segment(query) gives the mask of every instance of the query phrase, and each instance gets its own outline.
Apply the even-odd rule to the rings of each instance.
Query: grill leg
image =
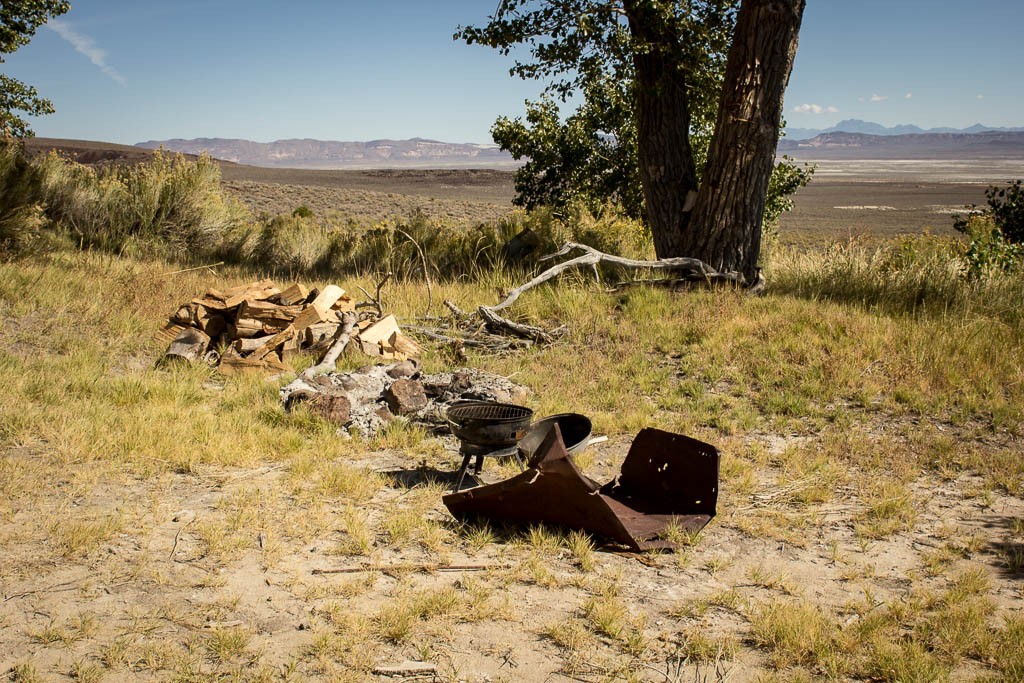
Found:
[[[522,453],[517,449],[513,456],[515,460],[519,466],[521,471],[525,471],[527,466],[526,461]]]
[[[482,471],[483,466],[484,462],[484,455],[478,455],[476,460],[474,473],[478,476]]]
[[[460,467],[458,471],[457,479],[452,492],[455,493],[459,491],[463,482],[472,459],[472,454],[466,454],[463,459]]]

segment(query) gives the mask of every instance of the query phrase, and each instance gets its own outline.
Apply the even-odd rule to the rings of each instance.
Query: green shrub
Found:
[[[157,255],[181,260],[218,259],[296,277],[392,272],[397,277],[449,280],[505,267],[524,272],[537,267],[539,258],[555,251],[568,241],[581,242],[612,254],[650,258],[650,238],[642,223],[610,205],[593,214],[580,202],[564,207],[560,215],[547,208],[512,213],[504,219],[468,227],[435,219],[418,212],[404,218],[388,218],[368,228],[334,213],[322,219],[302,205],[290,214],[255,220],[249,211],[221,189],[219,166],[206,156],[193,160],[157,152],[149,163],[91,168],[50,153],[30,162],[6,149],[0,163],[3,185],[0,239],[6,244],[23,243],[47,224],[58,234],[67,235],[82,247],[97,248],[136,256]],[[522,232],[528,236],[528,249],[512,250],[506,245]]]
[[[329,229],[312,218],[293,216],[278,216],[271,219],[263,226],[251,257],[254,264],[266,271],[292,275],[315,272],[327,252],[331,237]]]
[[[1021,180],[1015,180],[1005,187],[989,186],[986,191],[988,208],[978,212],[976,205],[971,207],[973,211],[966,216],[957,216],[954,220],[954,228],[969,237],[969,247],[966,255],[970,275],[976,275],[990,269],[1005,270],[1024,267],[1024,187]]]
[[[40,172],[25,159],[21,145],[13,140],[0,139],[0,257],[24,253],[36,244],[45,223],[41,201]]]
[[[964,255],[969,276],[975,277],[992,270],[1005,271],[1019,269],[1024,265],[1024,243],[1010,241],[991,215],[983,214],[975,214],[957,221],[955,227],[968,236],[968,247]]]
[[[181,155],[170,156],[158,151],[150,162],[133,165],[117,165],[96,169],[77,164],[51,153],[36,164],[42,173],[43,193],[47,214],[57,227],[73,234],[82,244],[119,251],[133,245],[178,258],[206,257],[222,245],[226,237],[251,221],[251,215],[240,203],[225,195],[220,189],[220,167],[206,155],[192,162]]]

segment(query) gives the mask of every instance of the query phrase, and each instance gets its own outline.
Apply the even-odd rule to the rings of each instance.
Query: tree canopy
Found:
[[[67,0],[4,0],[0,8],[0,63],[4,62],[4,56],[29,43],[37,28],[50,18],[64,14],[71,8]],[[32,130],[18,112],[33,116],[54,113],[53,105],[48,99],[40,98],[35,88],[9,76],[0,74],[0,129],[4,134],[19,137],[32,136]]]
[[[519,46],[510,74],[549,81],[539,102],[527,102],[527,120],[500,118],[492,129],[497,143],[528,162],[516,176],[520,203],[528,205],[600,195],[621,202],[629,213],[645,213],[659,256],[709,257],[715,267],[737,268],[754,276],[764,209],[785,208],[785,197],[765,202],[781,120],[781,99],[795,52],[804,0],[638,0],[501,0],[486,26],[459,27],[455,38],[490,46],[508,55]],[[716,169],[715,185],[728,178],[737,193],[754,195],[749,209],[759,208],[756,220],[743,214],[743,231],[757,233],[756,243],[737,249],[720,247],[731,238],[700,235],[690,229],[699,199],[698,191],[705,166]],[[715,136],[734,140],[743,123],[730,112],[754,101],[746,134],[752,136],[749,154],[740,155],[720,144],[718,154],[730,164],[705,164]],[[713,235],[720,231],[724,207],[705,200],[699,230]],[[808,180],[808,174],[791,166],[783,169],[775,189],[791,191]],[[565,100],[572,92],[582,92],[585,103],[562,122],[556,99]],[[724,92],[729,92],[729,113],[718,106]],[[761,131],[770,133],[770,145]]]

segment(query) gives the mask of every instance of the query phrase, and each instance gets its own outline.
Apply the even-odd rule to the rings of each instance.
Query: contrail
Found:
[[[104,73],[116,82],[123,86],[127,85],[125,78],[107,63],[107,52],[99,47],[91,37],[77,32],[65,21],[57,19],[52,19],[45,25],[55,32],[62,38],[73,46],[75,50],[85,56]]]

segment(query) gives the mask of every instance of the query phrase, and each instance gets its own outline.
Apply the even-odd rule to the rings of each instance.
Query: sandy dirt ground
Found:
[[[860,504],[852,499],[811,506],[794,501],[794,484],[780,486],[771,466],[759,471],[755,494],[738,496],[723,488],[719,515],[691,546],[678,553],[646,555],[599,551],[585,570],[566,549],[531,537],[500,534],[479,546],[449,518],[437,495],[450,482],[457,455],[446,450],[431,462],[412,462],[400,452],[367,453],[353,464],[384,476],[387,481],[361,509],[370,528],[379,530],[379,520],[408,504],[452,529],[456,541],[431,549],[428,542],[392,544],[378,531],[371,533],[369,557],[348,556],[339,550],[346,536],[346,510],[330,499],[295,501],[280,463],[245,469],[206,469],[151,478],[82,483],[90,476],[70,466],[51,483],[54,495],[35,498],[1,523],[3,600],[0,610],[0,672],[29,662],[49,680],[80,677],[81,671],[102,665],[103,680],[166,680],[295,676],[329,679],[355,668],[352,680],[374,680],[373,668],[424,659],[436,666],[439,681],[644,680],[754,680],[766,670],[766,654],[751,646],[749,616],[759,603],[780,599],[804,600],[854,621],[865,617],[848,607],[855,602],[879,606],[946,583],[948,575],[974,569],[990,581],[998,615],[1019,613],[1024,603],[1024,576],[1008,572],[1000,559],[1012,536],[1011,523],[1024,517],[1023,500],[989,492],[972,476],[918,478],[912,488],[918,515],[912,530],[866,542],[854,529]],[[68,519],[68,506],[86,519],[116,508],[131,520],[88,555],[67,557],[46,536],[24,536],[28,518]],[[363,632],[380,626],[388,602],[404,595],[447,595],[454,603],[413,623],[397,643]],[[617,439],[587,449],[587,473],[600,482],[611,477],[625,455],[629,439]],[[229,524],[239,501],[255,497],[265,511],[249,512],[230,538],[231,552],[210,554],[209,525]],[[572,632],[586,617],[594,599],[623,608],[606,633]],[[680,654],[695,635],[729,647],[726,658],[697,662]],[[959,549],[941,573],[928,573],[929,555],[950,545]],[[358,567],[367,562],[400,569],[349,574],[317,574],[313,571]],[[416,563],[477,564],[481,571],[452,572],[415,568]],[[764,436],[763,445],[769,455],[792,445],[788,437]],[[969,664],[953,671],[957,681],[981,672]],[[45,457],[27,450],[4,457],[29,460]],[[483,473],[491,481],[509,472],[492,468]],[[410,501],[424,491],[434,502]]]

